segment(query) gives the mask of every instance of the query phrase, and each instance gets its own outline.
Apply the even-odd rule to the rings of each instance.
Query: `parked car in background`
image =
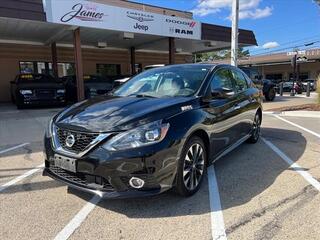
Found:
[[[11,86],[11,96],[12,102],[16,104],[18,110],[27,106],[46,105],[64,105],[66,102],[66,95],[65,97],[66,90],[64,84],[60,81],[50,75],[40,74],[31,74],[20,74],[16,76],[15,80],[10,82]]]
[[[316,89],[316,80],[312,79],[307,79],[302,81],[304,91],[308,90],[307,89],[307,84],[310,83],[310,91],[315,91]]]
[[[272,101],[275,99],[277,90],[277,84],[271,80],[267,79],[262,79],[261,75],[259,73],[256,69],[257,68],[244,67],[240,67],[240,69],[244,71],[251,79],[254,83],[262,92],[264,97],[265,97],[266,101]]]
[[[113,84],[111,80],[97,75],[84,75],[84,83],[85,97],[86,99],[90,98],[110,92],[113,88]],[[69,76],[65,76],[60,79],[64,82],[66,89],[67,102],[76,102],[77,100],[77,94],[76,77],[75,75],[71,75]]]
[[[148,196],[161,193],[172,188],[182,196],[189,196],[198,191],[204,178],[207,166],[244,142],[256,143],[259,138],[262,112],[260,92],[246,75],[238,68],[228,65],[198,64],[183,64],[151,69],[135,76],[116,90],[106,96],[96,98],[74,105],[53,117],[48,126],[45,136],[45,168],[43,173],[74,188],[112,198],[119,197]]]
[[[283,82],[283,91],[286,92],[291,92],[293,85],[294,87],[294,89],[295,93],[300,94],[302,94],[303,90],[303,85],[299,82],[295,82],[294,85],[292,81],[288,81],[290,82]]]

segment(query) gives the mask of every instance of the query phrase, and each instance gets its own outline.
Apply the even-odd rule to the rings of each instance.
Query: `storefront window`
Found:
[[[121,65],[119,64],[97,64],[97,74],[102,76],[103,77],[112,77],[117,76],[121,74]]]
[[[46,73],[45,63],[43,62],[38,62],[37,65],[37,69],[38,69],[37,73],[44,74]]]
[[[58,76],[61,77],[66,76],[75,75],[75,67],[74,63],[58,63]]]
[[[140,63],[136,64],[135,65],[135,72],[138,73],[142,72],[142,64]]]
[[[53,63],[32,61],[33,62],[19,62],[20,69],[20,73],[31,73],[48,74],[53,74],[52,68],[52,64]]]
[[[34,66],[33,62],[20,62],[20,73],[34,73]]]
[[[266,79],[277,80],[282,80],[283,78],[283,74],[266,74]]]
[[[309,77],[309,76],[308,72],[301,72],[298,77],[298,80],[303,80],[301,81],[308,79]],[[290,80],[293,79],[293,73],[290,73],[289,78]]]

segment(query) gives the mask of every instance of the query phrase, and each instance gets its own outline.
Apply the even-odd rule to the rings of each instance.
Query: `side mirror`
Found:
[[[234,93],[233,89],[225,88],[220,88],[216,89],[213,89],[211,92],[211,97],[214,99],[224,99],[229,97],[233,95],[234,95]]]
[[[203,97],[203,101],[205,102],[209,102],[214,99],[225,99],[233,95],[234,95],[234,91],[232,89],[222,88],[216,88],[218,89],[213,89],[210,93],[209,91],[207,95]]]
[[[222,99],[226,97],[225,93],[222,88],[218,89],[215,89],[211,91],[211,97],[214,99]]]

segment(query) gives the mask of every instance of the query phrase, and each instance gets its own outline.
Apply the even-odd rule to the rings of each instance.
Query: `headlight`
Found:
[[[47,138],[52,138],[53,134],[53,118],[51,118],[48,123],[46,129],[45,134]]]
[[[23,95],[32,94],[32,90],[20,90],[20,93]]]
[[[64,94],[65,93],[65,89],[58,89],[57,92],[59,94]]]
[[[152,144],[157,143],[163,140],[167,133],[169,128],[169,123],[162,123],[162,120],[153,122],[125,132],[119,134],[103,145],[103,148],[110,151],[122,150],[136,148]]]

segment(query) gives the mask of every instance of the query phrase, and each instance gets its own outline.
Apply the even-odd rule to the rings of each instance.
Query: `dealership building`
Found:
[[[241,66],[252,67],[256,68],[263,78],[270,79],[288,81],[293,78],[293,71],[292,60],[294,55],[296,54],[298,59],[297,63],[297,75],[298,79],[302,80],[309,79],[318,79],[320,72],[320,49],[309,49],[293,52],[285,52],[266,55],[248,57],[247,59],[242,59],[239,63]]]
[[[0,102],[10,101],[10,81],[14,80],[16,75],[20,73],[49,73],[58,77],[69,75],[76,75],[79,93],[83,92],[83,75],[98,74],[110,77],[135,74],[147,65],[156,64],[169,64],[193,62],[193,54],[228,48],[231,44],[231,28],[195,21],[191,12],[187,12],[121,0],[93,0],[89,1],[81,0],[0,0]],[[256,40],[252,31],[240,29],[239,34],[239,46],[245,46],[256,45]]]

